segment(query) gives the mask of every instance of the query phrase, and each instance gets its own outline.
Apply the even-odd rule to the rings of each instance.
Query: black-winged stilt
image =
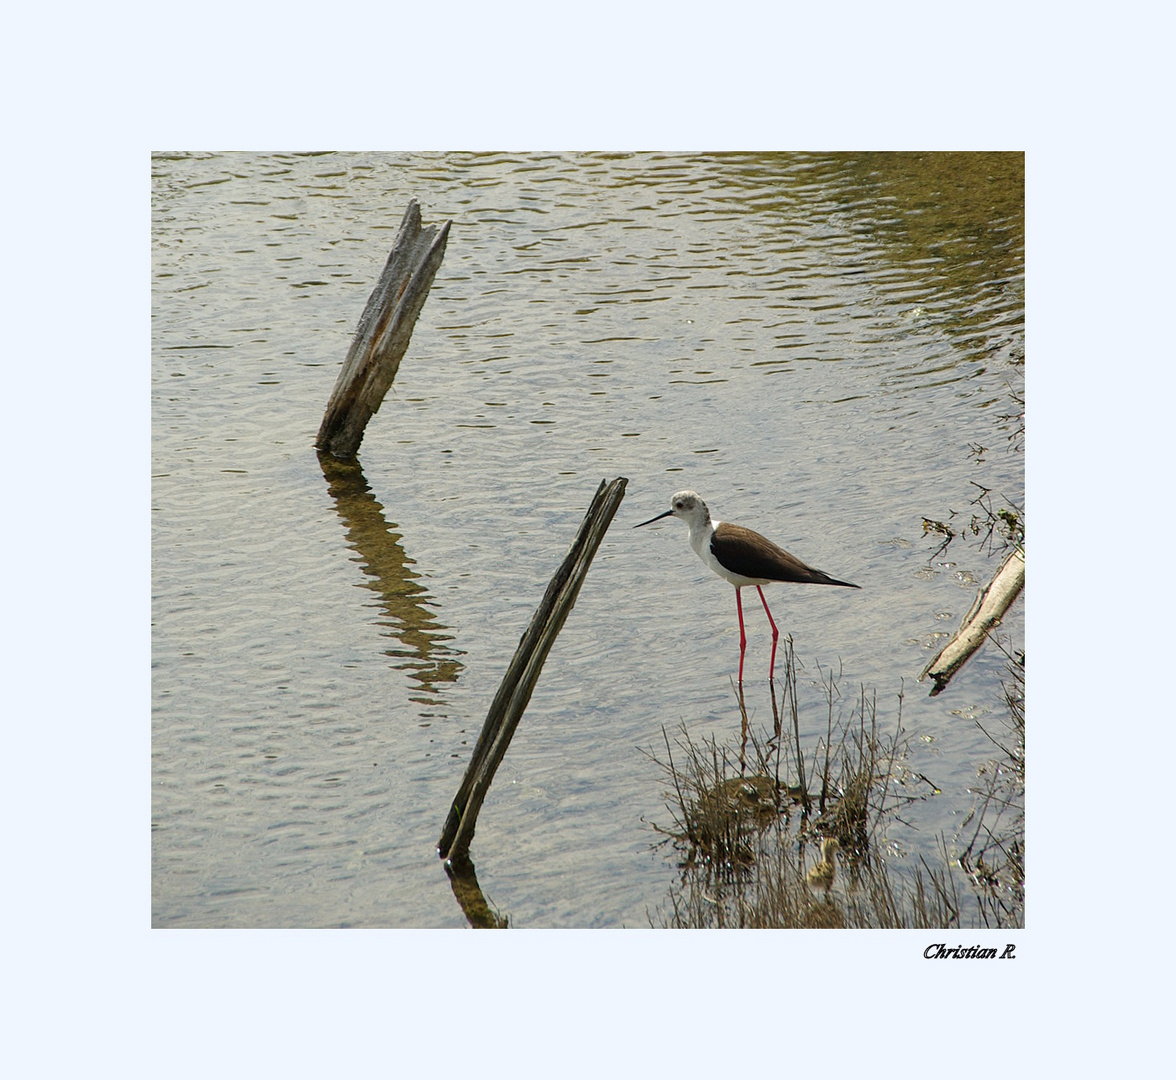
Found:
[[[861,588],[851,583],[838,580],[804,563],[758,533],[746,528],[726,522],[712,520],[705,502],[694,491],[684,490],[673,495],[671,509],[635,526],[640,527],[669,516],[678,517],[687,523],[691,545],[698,556],[710,569],[735,587],[740,630],[740,650],[739,683],[741,684],[746,641],[740,591],[742,587],[752,585],[756,587],[772,628],[773,642],[769,680],[774,678],[774,663],[779,633],[763,594],[761,586],[775,582],[806,583]]]

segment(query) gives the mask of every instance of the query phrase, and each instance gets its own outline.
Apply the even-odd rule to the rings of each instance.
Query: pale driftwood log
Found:
[[[929,674],[935,681],[930,697],[941,692],[956,672],[983,642],[992,628],[998,624],[1023,588],[1025,576],[1025,556],[1023,548],[1016,548],[1007,556],[987,587],[979,592],[971,608],[953,637],[925,668],[919,677],[922,682]]]
[[[393,381],[444,253],[451,222],[422,229],[419,203],[410,200],[385,268],[361,315],[350,350],[341,368],[315,442],[317,449],[344,460],[355,457],[368,422],[377,411]]]
[[[459,790],[453,801],[437,847],[440,857],[458,865],[467,860],[479,810],[538,680],[544,662],[577,597],[594,556],[623,497],[628,480],[622,476],[611,483],[601,482],[565,559],[552,580],[520,643],[491,705]]]

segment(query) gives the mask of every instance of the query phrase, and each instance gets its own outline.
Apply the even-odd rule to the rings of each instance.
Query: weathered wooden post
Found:
[[[445,251],[451,221],[422,229],[419,205],[415,199],[410,201],[389,258],[360,318],[350,350],[341,369],[314,444],[321,451],[343,460],[355,457],[368,421],[375,414],[393,381]]]
[[[439,856],[459,866],[466,861],[480,807],[538,680],[545,659],[574,604],[592,560],[623,497],[627,479],[621,476],[610,484],[602,481],[563,563],[552,580],[520,643],[491,705],[457,795],[453,801],[438,844]]]

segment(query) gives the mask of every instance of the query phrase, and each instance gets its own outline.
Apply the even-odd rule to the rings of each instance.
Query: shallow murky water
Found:
[[[969,789],[994,750],[973,721],[1001,712],[1002,657],[987,646],[935,700],[916,679],[941,637],[955,628],[997,561],[959,541],[938,560],[921,520],[970,513],[974,479],[993,489],[995,503],[1023,502],[1023,456],[1007,452],[1010,364],[1024,356],[1023,173],[1020,155],[727,156],[205,155],[153,159],[153,711],[152,734],[153,921],[156,926],[462,926],[466,922],[433,849],[479,728],[517,642],[602,478],[629,477],[628,493],[551,656],[480,817],[472,852],[486,897],[518,926],[647,926],[676,876],[647,823],[667,821],[661,774],[640,751],[660,746],[662,726],[737,739],[738,632],[733,592],[692,554],[681,522],[629,528],[665,509],[675,489],[696,488],[716,516],[756,527],[811,564],[863,586],[861,591],[778,586],[765,591],[807,672],[812,740],[825,730],[817,669],[840,668],[846,715],[862,685],[877,692],[880,722],[893,726],[900,688],[912,767],[941,789],[887,832],[897,864],[950,838],[975,800]],[[448,249],[393,388],[368,428],[357,468],[322,469],[311,444],[356,323],[412,197],[429,223],[453,219]],[[746,693],[753,720],[770,722],[768,625],[750,592]],[[1023,600],[1005,622],[1010,637],[1023,641]]]

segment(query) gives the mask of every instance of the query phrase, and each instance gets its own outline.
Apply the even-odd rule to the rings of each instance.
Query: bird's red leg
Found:
[[[741,602],[740,587],[736,586],[736,596],[740,630],[740,661],[738,681],[741,686],[742,683],[742,677],[746,639]]]
[[[757,590],[772,628],[773,645],[772,649],[770,669],[770,682],[774,681],[774,662],[777,648],[778,634],[778,630],[767,604],[761,587],[757,585]]]

